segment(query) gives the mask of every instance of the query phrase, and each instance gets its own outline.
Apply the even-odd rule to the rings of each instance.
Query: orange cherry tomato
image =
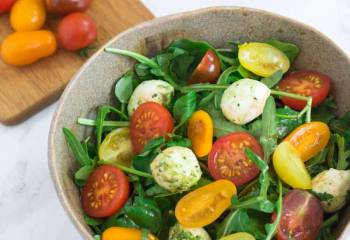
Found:
[[[45,7],[44,0],[18,0],[13,6],[11,10],[10,17],[10,21],[12,28],[16,31],[33,31],[41,29],[45,22],[46,18],[46,12]]]
[[[112,166],[104,165],[97,168],[88,178],[86,184],[83,189],[81,197],[82,207],[85,213],[92,217],[99,218],[109,217],[115,213],[123,207],[127,200],[129,196],[129,184],[127,176],[119,169]]]
[[[213,135],[213,122],[209,114],[202,110],[194,112],[188,122],[187,134],[192,144],[192,148],[195,154],[199,157],[203,157],[209,154],[212,147]]]
[[[5,38],[1,46],[1,56],[6,63],[9,64],[19,66],[27,65],[35,62],[42,58],[47,57],[51,55],[56,51],[57,45],[55,36],[52,32],[44,30],[39,31],[25,32],[16,32],[11,34]]]
[[[190,78],[190,82],[191,84],[196,83],[211,83],[216,82],[219,77],[221,73],[221,64],[219,59],[215,53],[211,50],[208,50],[203,57],[201,61],[196,68],[192,74]]]
[[[301,158],[304,162],[310,159],[316,155],[327,145],[330,138],[330,132],[329,128],[325,123],[321,122],[309,122],[311,123],[306,123],[298,127],[291,132],[284,140],[289,142],[296,150],[299,154]]]
[[[102,240],[142,240],[142,234],[140,229],[133,228],[117,227],[110,227],[103,232],[102,236]],[[154,235],[150,234],[149,234],[147,239],[150,240],[157,240],[157,239]]]
[[[216,220],[231,204],[231,200],[232,196],[236,194],[237,191],[235,185],[230,181],[222,179],[224,180],[218,180],[209,184],[199,188],[189,193],[180,199],[176,206],[175,211],[175,215],[179,223],[185,227],[195,228],[199,227],[203,227],[210,224]]]

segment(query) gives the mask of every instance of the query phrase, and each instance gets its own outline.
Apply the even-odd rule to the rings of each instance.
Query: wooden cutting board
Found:
[[[86,59],[81,58],[78,54],[59,49],[54,55],[26,67],[16,67],[7,65],[0,59],[0,122],[9,125],[21,122],[58,98],[73,75],[79,68],[83,64]],[[98,39],[95,45],[99,48],[107,41],[120,32],[141,22],[154,18],[153,14],[138,0],[93,0],[92,4],[87,12],[96,22],[98,31]],[[0,42],[12,31],[8,19],[8,15],[4,15],[0,17]],[[46,28],[55,30],[60,17],[48,16]]]

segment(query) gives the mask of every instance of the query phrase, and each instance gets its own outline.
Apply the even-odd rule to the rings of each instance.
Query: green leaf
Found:
[[[108,53],[118,54],[121,55],[130,57],[141,63],[142,63],[152,68],[159,68],[159,67],[155,61],[149,58],[138,53],[126,50],[119,49],[113,48],[105,48],[104,51]]]
[[[322,104],[312,109],[312,120],[315,121],[320,121],[325,123],[328,124],[333,120],[336,118],[335,111],[337,108],[335,103],[332,97],[328,97]]]
[[[239,65],[237,69],[238,73],[243,77],[241,78],[248,78],[257,80],[261,78],[260,77],[251,72],[246,69],[241,65]]]
[[[174,131],[186,123],[196,109],[197,95],[195,92],[190,92],[178,98],[174,104],[173,111],[173,115],[177,123],[176,127],[175,127]]]
[[[133,78],[132,73],[133,72],[129,71],[120,78],[117,82],[115,86],[115,95],[118,100],[122,103],[128,103],[129,100],[132,94],[134,88],[133,83]]]
[[[303,118],[299,118],[296,116],[300,113],[286,106],[284,108],[280,108],[276,109],[276,122],[277,134],[279,139],[282,139],[289,133],[304,122]]]
[[[75,179],[79,181],[80,180],[86,180],[90,174],[94,171],[95,167],[91,165],[86,165],[82,167],[74,174]]]
[[[330,122],[330,126],[332,131],[339,134],[343,136],[345,136],[349,137],[350,135],[350,111],[344,115],[344,116],[340,118]]]
[[[71,131],[67,128],[63,128],[63,132],[65,136],[65,138],[75,158],[81,166],[89,165],[93,163],[92,162],[88,154],[84,149],[80,142]]]
[[[282,70],[278,70],[270,76],[268,77],[264,77],[266,78],[261,79],[261,82],[265,84],[267,87],[272,88],[276,85],[278,84],[278,83],[282,78],[283,74]]]
[[[271,224],[266,224],[265,227],[267,234],[266,240],[269,240],[273,239],[274,235],[275,235],[282,215],[282,192],[283,194],[282,188],[282,184],[280,180],[278,182],[279,197],[276,203],[276,217],[275,221]]]
[[[299,53],[299,48],[294,44],[280,41],[275,39],[271,39],[266,42],[267,43],[282,51],[287,56],[291,63],[293,62]]]
[[[255,138],[259,139],[262,133],[262,120],[260,119],[258,119],[254,121],[248,125],[248,130]]]
[[[335,134],[336,141],[338,148],[338,160],[337,164],[336,169],[341,170],[345,170],[348,168],[349,164],[348,159],[350,155],[350,150],[346,150],[345,147],[345,138],[339,135],[340,134]]]
[[[187,138],[183,137],[179,135],[176,135],[172,134],[168,137],[170,137],[166,142],[165,146],[168,147],[177,146],[188,147],[188,148],[192,146],[191,141]]]

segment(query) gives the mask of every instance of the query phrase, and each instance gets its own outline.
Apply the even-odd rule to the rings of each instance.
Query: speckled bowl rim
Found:
[[[157,18],[141,23],[118,34],[98,50],[77,72],[73,77],[65,89],[60,99],[52,120],[49,135],[48,155],[49,159],[48,162],[51,175],[58,197],[64,209],[84,239],[91,239],[91,233],[85,230],[83,223],[79,222],[73,208],[69,203],[68,197],[64,194],[65,189],[59,179],[59,173],[54,163],[60,160],[56,158],[53,136],[56,131],[61,131],[61,129],[57,129],[57,123],[63,108],[64,103],[70,91],[75,87],[77,80],[84,70],[89,67],[90,63],[95,60],[96,56],[103,53],[103,49],[120,38],[132,32],[139,31],[140,29],[154,25],[159,25],[169,21],[172,21],[196,14],[201,14],[209,12],[232,11],[247,11],[253,14],[256,13],[261,13],[275,18],[279,18],[294,25],[298,25],[308,31],[312,31],[338,51],[347,57],[349,64],[350,62],[350,57],[336,44],[327,36],[318,30],[308,25],[284,16],[264,10],[244,7],[222,6],[218,7],[210,7],[186,12],[174,14]],[[347,224],[340,237],[340,239],[345,239],[344,237],[350,233],[350,224]]]

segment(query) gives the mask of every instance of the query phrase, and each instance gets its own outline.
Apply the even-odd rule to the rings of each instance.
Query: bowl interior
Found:
[[[339,107],[339,113],[343,113],[350,108],[350,62],[348,57],[326,37],[314,29],[281,16],[258,10],[253,9],[229,7],[219,7],[206,9],[164,17],[147,22],[129,30],[119,35],[108,43],[107,46],[135,51],[148,55],[164,48],[172,41],[179,38],[187,38],[210,41],[215,46],[224,47],[227,40],[254,41],[262,41],[273,38],[295,43],[300,47],[301,52],[291,69],[305,69],[318,70],[332,77],[333,85],[332,92]],[[64,92],[53,120],[49,141],[49,163],[52,177],[62,204],[85,239],[93,239],[90,231],[84,222],[77,189],[72,180],[73,174],[77,167],[66,144],[62,131],[62,127],[68,127],[80,138],[90,133],[91,129],[86,128],[75,125],[78,117],[91,117],[97,106],[108,103],[113,103],[113,97],[112,90],[116,80],[125,72],[133,66],[133,62],[126,58],[104,53],[101,49],[80,69]],[[343,232],[346,221],[344,216],[343,225],[339,232]]]

